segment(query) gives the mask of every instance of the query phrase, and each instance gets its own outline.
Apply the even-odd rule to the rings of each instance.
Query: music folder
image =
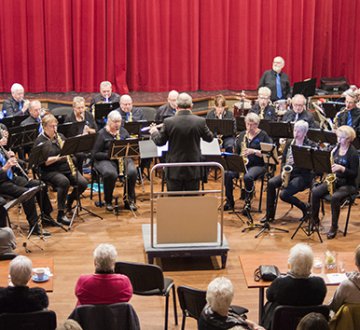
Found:
[[[112,103],[98,103],[94,105],[95,107],[95,119],[98,120],[102,120],[107,117],[107,115],[113,110],[121,108],[119,102],[114,102]]]
[[[306,98],[311,96],[315,95],[316,89],[316,78],[311,78],[313,79],[307,79],[303,81],[299,82],[295,82],[293,87],[292,96],[296,95],[297,94],[301,94],[305,96]]]

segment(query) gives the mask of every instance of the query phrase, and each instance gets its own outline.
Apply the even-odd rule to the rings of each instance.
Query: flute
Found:
[[[153,124],[149,126],[145,127],[144,126],[141,130],[141,132],[145,132],[149,131],[152,127],[160,128],[163,127],[164,124],[162,122],[161,124],[155,125]]]

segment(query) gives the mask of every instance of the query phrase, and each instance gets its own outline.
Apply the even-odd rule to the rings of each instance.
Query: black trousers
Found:
[[[166,183],[167,185],[167,191],[195,191],[199,190],[200,186],[200,179],[186,180],[167,179]]]
[[[280,199],[285,202],[289,203],[295,206],[304,212],[306,212],[306,204],[298,199],[294,195],[310,187],[311,183],[311,178],[306,178],[300,175],[294,175],[296,176],[291,176],[287,187],[282,189],[279,195]],[[267,208],[266,213],[267,217],[274,218],[276,210],[275,209],[276,189],[280,187],[282,183],[281,175],[278,175],[269,180],[267,187]]]
[[[356,188],[353,186],[346,185],[344,186],[336,187],[331,199],[332,224],[332,228],[338,228],[338,223],[341,205],[345,198],[351,195],[356,193]],[[328,194],[327,183],[322,183],[312,189],[312,196],[311,200],[312,210],[312,217],[317,220],[319,218],[320,202],[321,198]]]
[[[100,161],[96,161],[94,165],[95,167],[100,173],[103,178],[105,203],[110,204],[113,198],[113,193],[118,175],[118,167],[117,162],[109,160],[104,160]],[[124,165],[124,169],[127,175],[128,184],[128,199],[135,202],[136,198],[135,193],[135,189],[137,174],[135,164],[131,158],[127,158]],[[124,183],[124,200],[127,192],[126,187],[126,183]]]
[[[77,197],[77,191],[74,186],[77,186],[79,195],[84,192],[87,187],[88,182],[79,172],[77,177],[72,176],[70,172],[68,173],[62,173],[54,171],[50,172],[43,172],[41,175],[42,180],[46,182],[51,184],[55,189],[57,191],[57,195],[58,211],[64,211],[66,208],[66,201],[68,193],[70,186],[73,186],[74,188],[71,193],[68,197],[67,203],[69,208]]]

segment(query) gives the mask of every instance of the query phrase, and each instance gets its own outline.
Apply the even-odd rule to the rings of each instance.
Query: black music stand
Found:
[[[277,122],[269,121],[267,125],[268,125],[268,127],[263,129],[267,131],[268,135],[272,137],[273,138],[293,138],[293,127],[290,122]]]
[[[226,136],[232,136],[234,133],[234,120],[232,119],[221,119],[223,120],[217,119],[206,119],[206,123],[209,129],[213,132],[216,137],[219,135]]]
[[[345,105],[345,103],[341,102],[326,102],[321,105],[325,113],[326,117],[331,119],[333,120],[336,116],[336,115]]]
[[[128,132],[130,135],[134,135],[139,136],[141,135],[141,128],[144,127],[147,122],[131,121],[133,122],[126,122],[124,123],[124,127]]]
[[[39,133],[39,123],[29,125],[25,126],[21,126],[9,128],[9,140],[8,145],[10,149],[20,150],[24,147],[30,146],[33,145],[34,141],[35,141]]]
[[[120,106],[119,102],[115,102],[113,103],[99,103],[94,105],[95,107],[95,115],[94,113],[95,120],[101,123],[104,123],[108,115],[112,110],[118,109],[121,107]]]
[[[307,137],[311,140],[319,144],[327,143],[330,145],[336,145],[337,143],[337,137],[335,132],[325,130],[321,129],[313,128],[308,130]]]
[[[239,116],[234,118],[236,118],[236,127],[238,132],[240,132],[246,130],[245,119],[245,117]]]
[[[330,159],[331,151],[317,150],[308,147],[292,146],[292,150],[295,164],[301,164],[301,166],[296,165],[302,168],[309,169],[316,173],[331,173],[331,166]],[[293,234],[291,238],[292,239],[294,238],[299,230],[300,228],[309,238],[313,233],[317,233],[317,234],[321,243],[322,243],[322,239],[320,235],[318,223],[314,223],[306,217],[302,220]],[[308,220],[308,226],[305,225]]]
[[[67,138],[76,136],[77,135],[82,134],[83,131],[86,123],[85,121],[80,121],[82,122],[68,122],[57,126],[57,132],[61,133],[62,134]]]
[[[1,119],[1,123],[5,125],[5,126],[9,128],[12,127],[16,127],[20,126],[20,123],[29,117],[27,116],[29,115],[21,115],[19,116],[15,116],[5,117]]]
[[[115,140],[111,141],[111,145],[110,145],[108,157],[112,160],[116,160],[120,161],[120,158],[124,158],[124,167],[125,189],[125,197],[124,201],[130,204],[129,195],[128,179],[127,168],[126,169],[127,163],[127,158],[137,157],[140,155],[139,144],[139,139],[128,139],[126,140]],[[130,208],[130,209],[133,214],[136,218],[136,213]],[[118,215],[118,207],[116,208],[117,212],[116,215]]]
[[[313,79],[307,79],[303,81],[297,82],[295,82],[293,87],[292,96],[294,96],[297,94],[301,94],[305,96],[306,98],[309,97],[314,96],[316,91],[316,78],[311,78]]]
[[[96,140],[97,134],[86,134],[88,135],[83,135],[69,138],[65,140],[64,144],[61,150],[60,156],[70,156],[80,152],[89,153],[93,148],[93,146]],[[86,208],[82,206],[79,192],[78,187],[76,187],[77,195],[77,200],[76,205],[74,208],[72,218],[68,230],[70,230],[72,226],[75,216],[79,216],[79,212],[83,210],[89,214],[102,220],[103,218],[95,213]],[[79,170],[76,170],[76,177],[75,175],[76,184],[78,181]]]
[[[33,148],[32,149],[29,158],[29,169],[33,169],[33,173],[36,173],[39,179],[39,184],[38,186],[40,193],[39,203],[40,211],[41,212],[37,222],[31,229],[28,238],[30,237],[33,231],[38,223],[41,233],[41,238],[43,235],[42,220],[44,219],[43,204],[42,206],[43,196],[43,191],[44,185],[40,179],[39,170],[39,165],[43,164],[47,160],[49,152],[50,147],[50,143],[45,142]],[[47,218],[46,220],[50,222],[54,225],[61,228],[65,231],[68,231],[63,225],[57,222]]]

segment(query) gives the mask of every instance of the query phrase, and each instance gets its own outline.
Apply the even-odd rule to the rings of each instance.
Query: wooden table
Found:
[[[42,267],[48,267],[53,275],[49,277],[49,280],[41,283],[35,282],[31,279],[28,283],[29,288],[40,287],[44,289],[48,292],[53,292],[54,270],[54,261],[52,257],[47,258],[30,258],[33,264],[33,268]],[[3,261],[0,261],[0,287],[7,287],[9,283],[9,265],[11,260],[7,260]]]
[[[264,252],[260,253],[249,253],[242,255],[239,257],[246,283],[248,288],[259,288],[259,322],[260,322],[263,314],[264,306],[264,294],[265,288],[270,286],[271,282],[259,281],[258,282],[254,280],[254,271],[261,265],[276,265],[279,269],[281,273],[286,273],[288,270],[288,253],[276,252]],[[338,260],[345,264],[347,268],[346,271],[355,268],[354,261],[354,252],[338,252]],[[328,270],[324,266],[320,269],[314,269],[312,274],[322,277],[324,280],[326,285],[338,285],[340,282],[331,282],[327,276],[330,273],[337,273],[338,269]],[[323,261],[324,259],[324,253],[315,253],[315,259],[318,258]]]

